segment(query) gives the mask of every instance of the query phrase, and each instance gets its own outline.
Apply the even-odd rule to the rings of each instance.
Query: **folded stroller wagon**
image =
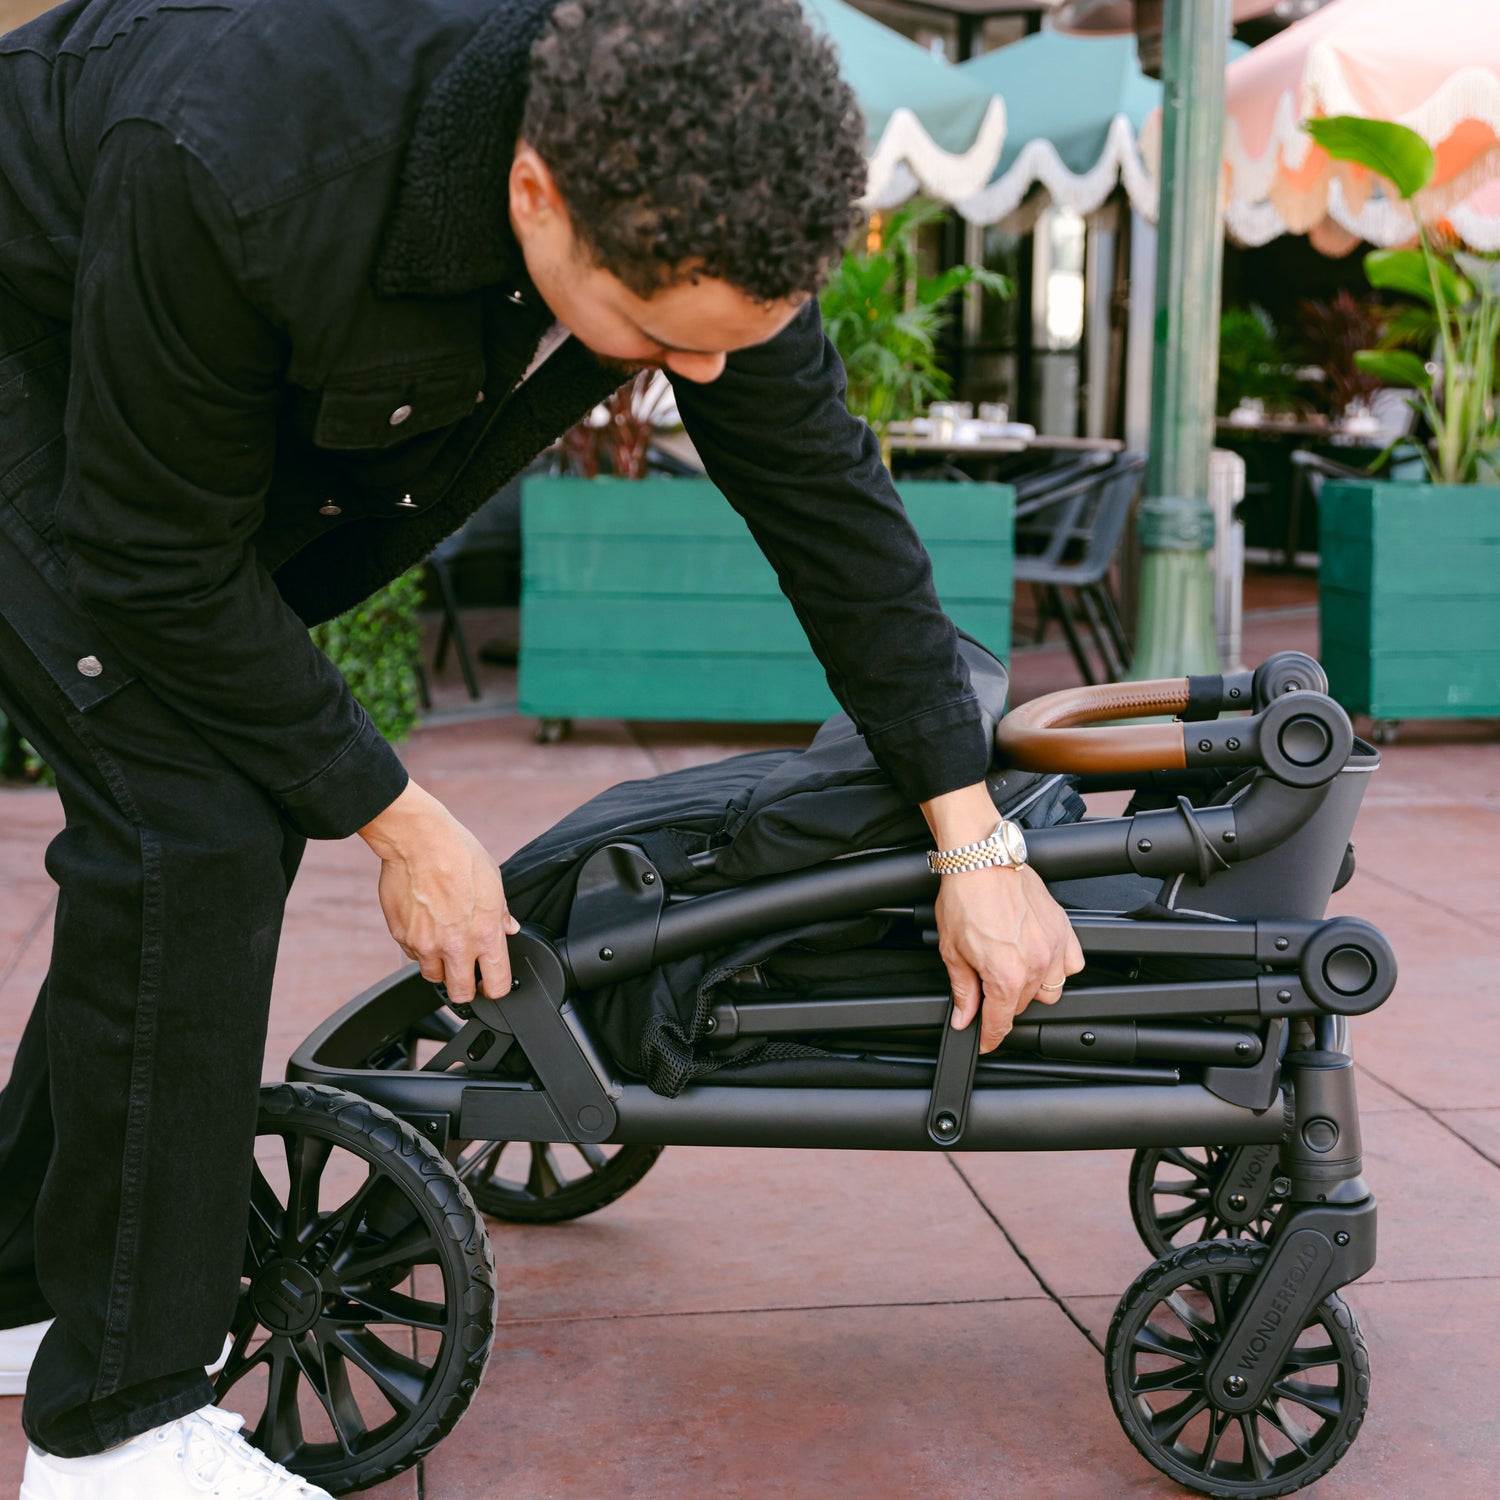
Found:
[[[1345,1454],[1366,1413],[1370,1367],[1359,1329],[1338,1292],[1375,1262],[1375,1203],[1364,1181],[1348,1021],[1388,998],[1397,972],[1389,943],[1364,920],[1323,916],[1328,897],[1353,873],[1352,824],[1377,752],[1358,740],[1311,658],[1282,653],[1251,673],[1082,688],[1031,702],[1003,717],[1004,670],[966,642],[974,687],[996,717],[995,804],[1026,827],[1031,861],[1069,911],[1087,962],[1054,1006],[1031,1005],[998,1051],[979,1057],[977,1024],[956,1033],[936,938],[925,826],[882,777],[846,718],[829,721],[808,750],[762,752],[612,790],[572,815],[506,865],[506,888],[523,930],[509,943],[515,983],[507,998],[455,1005],[409,966],[358,997],[311,1035],[264,1097],[243,1284],[231,1356],[216,1385],[272,1456],[335,1492],[368,1485],[410,1465],[450,1429],[473,1397],[492,1339],[495,1273],[481,1211],[510,1221],[557,1222],[606,1206],[642,1178],[665,1144],[1000,1152],[1135,1148],[1130,1210],[1153,1259],[1119,1301],[1105,1345],[1106,1387],[1118,1420],[1143,1456],[1185,1487],[1212,1496],[1279,1496],[1316,1480]],[[1134,791],[1124,816],[1083,817],[1083,796],[1110,789]]]

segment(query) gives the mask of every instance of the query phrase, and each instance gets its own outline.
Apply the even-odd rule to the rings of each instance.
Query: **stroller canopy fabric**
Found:
[[[1244,244],[1261,244],[1284,232],[1309,233],[1317,248],[1341,254],[1362,239],[1387,246],[1411,239],[1415,229],[1409,209],[1364,168],[1330,160],[1301,127],[1308,118],[1341,115],[1394,120],[1415,130],[1434,148],[1438,164],[1433,183],[1417,200],[1427,222],[1446,216],[1456,232],[1476,249],[1500,249],[1500,11],[1492,0],[1334,0],[1233,63],[1227,74],[1226,165],[1229,231]]]
[[[810,23],[828,36],[838,50],[841,72],[856,95],[866,120],[869,175],[865,204],[872,209],[891,208],[918,192],[950,204],[977,192],[990,179],[1006,136],[1005,104],[948,63],[839,0],[801,0]]]

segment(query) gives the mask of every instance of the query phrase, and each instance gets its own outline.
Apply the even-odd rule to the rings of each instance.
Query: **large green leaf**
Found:
[[[1430,307],[1436,306],[1426,258],[1421,250],[1375,250],[1366,255],[1364,265],[1367,277],[1373,287],[1400,292],[1416,298]],[[1433,255],[1432,263],[1444,302],[1448,308],[1461,307],[1470,300],[1472,290],[1447,261]]]
[[[1331,157],[1363,165],[1391,182],[1401,198],[1409,200],[1429,182],[1435,169],[1435,159],[1431,148],[1415,131],[1393,122],[1350,116],[1337,116],[1306,121],[1304,128]]]
[[[1364,350],[1354,353],[1354,361],[1357,368],[1396,387],[1423,390],[1430,388],[1432,379],[1423,360],[1409,351],[1395,350]]]

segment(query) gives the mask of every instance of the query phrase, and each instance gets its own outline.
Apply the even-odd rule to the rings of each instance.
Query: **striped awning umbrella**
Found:
[[[958,70],[978,89],[991,91],[1004,99],[1007,115],[1006,141],[990,182],[958,205],[965,218],[980,224],[994,224],[1012,215],[1036,186],[1042,187],[1053,201],[1083,214],[1094,212],[1121,183],[1135,208],[1151,217],[1156,213],[1157,188],[1142,159],[1138,134],[1160,99],[1160,83],[1145,77],[1138,64],[1135,37],[1126,34],[1089,37],[1043,31],[962,64]]]
[[[1495,0],[1335,0],[1323,8],[1260,45],[1228,69],[1226,140],[1227,227],[1244,244],[1261,244],[1284,232],[1307,233],[1318,248],[1340,254],[1362,240],[1385,246],[1411,239],[1415,228],[1407,205],[1385,193],[1380,179],[1356,164],[1331,161],[1301,127],[1311,117],[1347,115],[1394,120],[1415,130],[1433,147],[1438,164],[1433,180],[1416,201],[1427,222],[1443,220],[1476,249],[1500,249],[1500,13]]]
[[[873,208],[891,208],[917,192],[949,204],[976,193],[989,181],[1006,138],[1005,104],[962,71],[840,0],[801,0],[810,21],[830,38],[838,53],[841,73],[854,91],[866,120],[869,175],[866,203]]]

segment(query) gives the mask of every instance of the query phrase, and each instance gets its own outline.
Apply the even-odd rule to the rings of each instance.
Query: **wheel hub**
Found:
[[[251,1289],[251,1300],[258,1320],[274,1334],[295,1335],[306,1331],[317,1319],[322,1307],[322,1290],[316,1277],[298,1261],[282,1259],[270,1262],[257,1274]]]

